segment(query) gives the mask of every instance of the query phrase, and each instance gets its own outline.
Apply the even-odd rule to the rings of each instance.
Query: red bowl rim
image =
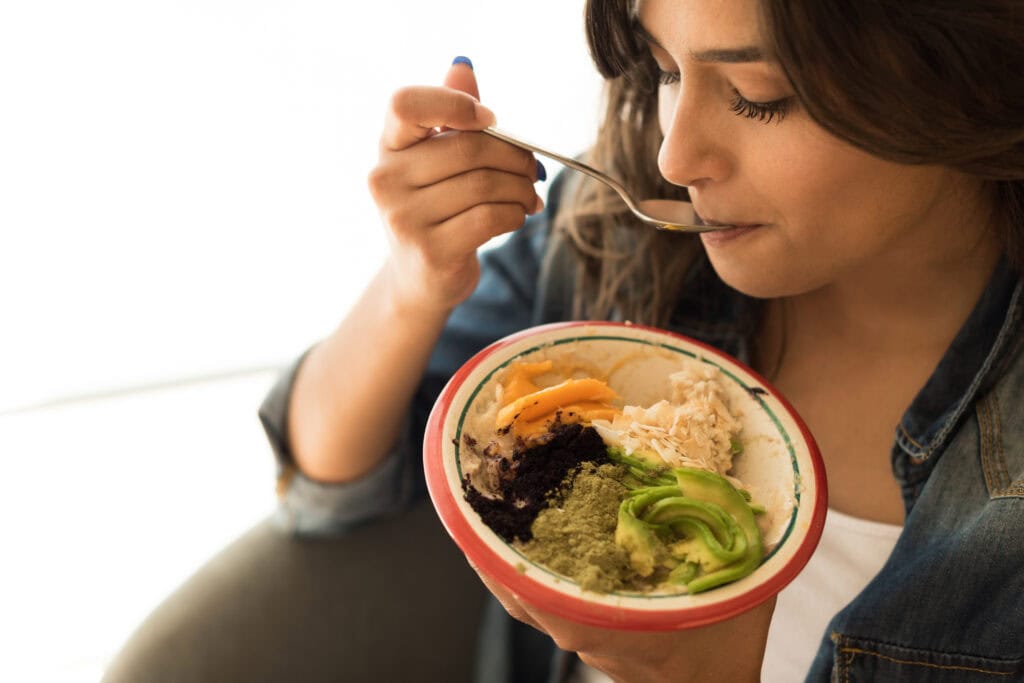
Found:
[[[428,492],[446,530],[477,570],[499,584],[508,588],[519,598],[533,606],[577,622],[600,627],[644,631],[670,630],[695,627],[716,623],[747,611],[774,596],[796,577],[813,554],[821,535],[827,510],[827,485],[823,463],[816,443],[806,425],[788,401],[761,375],[729,355],[698,340],[664,329],[628,323],[600,321],[573,321],[547,324],[522,330],[492,343],[474,355],[456,371],[440,394],[429,416],[424,436],[424,466]],[[593,602],[556,591],[517,569],[493,550],[470,525],[462,513],[445,475],[443,457],[443,430],[447,412],[457,391],[473,371],[494,353],[521,340],[542,333],[570,329],[576,327],[629,328],[681,340],[744,370],[777,400],[797,426],[807,446],[814,484],[814,497],[807,531],[799,541],[799,547],[780,569],[767,579],[746,592],[712,604],[660,610],[642,610]],[[800,473],[806,481],[807,473]]]

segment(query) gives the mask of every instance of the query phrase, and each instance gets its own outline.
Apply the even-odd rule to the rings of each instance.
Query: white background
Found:
[[[2,561],[0,565],[0,681],[94,681],[139,620],[207,558],[273,508],[273,467],[254,413],[276,370],[336,325],[384,255],[384,235],[365,187],[389,93],[401,85],[438,83],[456,54],[473,58],[485,103],[497,112],[501,127],[571,155],[588,145],[595,127],[599,85],[584,44],[581,0],[423,3],[409,0],[381,3],[267,0],[94,0],[14,0],[0,4],[0,433]]]

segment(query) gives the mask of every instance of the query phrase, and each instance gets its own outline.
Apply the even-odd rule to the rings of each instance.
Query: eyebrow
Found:
[[[754,46],[734,48],[712,49],[694,52],[690,52],[690,56],[697,61],[702,62],[729,63],[746,63],[767,61],[765,54],[761,48]],[[634,28],[644,41],[661,49],[665,49],[639,21],[634,21]]]

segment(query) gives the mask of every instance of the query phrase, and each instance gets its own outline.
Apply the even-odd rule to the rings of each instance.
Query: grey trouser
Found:
[[[429,501],[423,501],[406,514],[358,529],[339,539],[303,540],[290,537],[266,520],[215,557],[161,604],[139,627],[109,667],[103,683],[186,683],[362,681],[455,682],[471,680],[485,593],[481,583],[451,539],[444,532]]]

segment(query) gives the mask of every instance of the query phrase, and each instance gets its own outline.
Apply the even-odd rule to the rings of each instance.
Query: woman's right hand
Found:
[[[476,249],[492,238],[520,227],[528,215],[540,211],[544,204],[533,188],[538,172],[537,160],[530,153],[476,131],[494,124],[494,113],[479,103],[475,77],[470,66],[457,60],[447,74],[444,87],[406,87],[393,94],[380,145],[380,160],[369,176],[369,187],[389,233],[391,252],[388,264],[389,284],[395,304],[402,310],[424,312],[430,310],[447,313],[471,294],[480,278]]]
[[[392,99],[380,147],[380,161],[369,177],[371,191],[387,226],[392,247],[388,261],[333,333],[311,350],[299,368],[288,409],[288,429],[291,450],[299,470],[310,479],[334,483],[355,481],[378,466],[397,440],[409,406],[451,309],[471,294],[480,276],[476,250],[493,236],[513,230],[542,205],[533,188],[538,168],[532,155],[477,131],[493,124],[494,115],[478,103],[475,78],[469,65],[457,63],[449,70],[444,87],[414,87],[400,90]]]

